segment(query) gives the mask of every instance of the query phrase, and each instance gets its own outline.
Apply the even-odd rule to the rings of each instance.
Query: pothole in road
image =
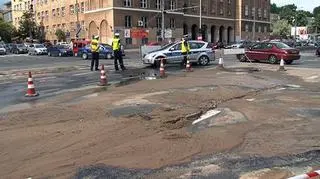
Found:
[[[233,68],[225,68],[224,70],[228,72],[232,72],[243,73],[250,73],[262,71],[258,68],[252,67],[235,67]]]
[[[247,117],[243,114],[241,112],[230,110],[232,109],[226,108],[218,108],[210,111],[210,115],[209,113],[203,114],[201,117],[194,121],[192,126],[190,126],[188,130],[192,132],[196,132],[200,130],[212,127],[218,126],[222,126],[239,123],[243,122],[248,121]]]
[[[142,104],[140,105],[135,105],[122,107],[111,110],[111,115],[114,117],[119,117],[124,116],[128,117],[136,115],[141,116],[147,119],[147,115],[145,114],[151,113],[153,109],[160,106],[161,105],[155,104]],[[148,117],[149,119],[150,121],[150,117]]]

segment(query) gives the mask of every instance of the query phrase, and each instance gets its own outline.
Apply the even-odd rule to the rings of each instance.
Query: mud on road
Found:
[[[71,98],[72,94],[63,94],[50,102],[30,109],[1,115],[0,130],[1,139],[0,154],[0,175],[6,178],[107,178],[264,178],[283,178],[319,167],[320,136],[317,128],[320,123],[320,100],[319,83],[308,83],[280,72],[264,71],[249,73],[240,73],[209,69],[180,76],[175,76],[160,80],[142,81],[124,86],[108,88],[85,98]],[[209,110],[219,110],[218,114],[195,124],[191,123]]]

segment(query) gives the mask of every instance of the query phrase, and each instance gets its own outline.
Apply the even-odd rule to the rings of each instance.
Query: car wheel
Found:
[[[293,63],[293,60],[287,60],[286,59],[285,64],[287,64],[289,65]]]
[[[247,62],[248,59],[247,59],[246,55],[242,54],[238,55],[237,54],[237,58],[238,58],[240,62]]]
[[[278,60],[276,56],[274,55],[270,55],[268,61],[269,63],[274,64],[278,63]]]
[[[88,58],[88,55],[85,53],[82,54],[82,59],[85,60],[89,59]]]
[[[106,59],[111,59],[112,57],[112,56],[109,52],[106,56]]]
[[[198,61],[198,62],[201,66],[205,66],[209,64],[210,60],[208,56],[207,56],[204,55],[200,57]]]

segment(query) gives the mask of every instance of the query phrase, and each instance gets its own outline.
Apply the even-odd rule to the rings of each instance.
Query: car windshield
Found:
[[[291,47],[284,43],[275,43],[276,47],[281,48],[279,49],[289,48]]]
[[[112,48],[111,45],[107,44],[100,44],[100,45],[105,47],[108,48]]]
[[[18,44],[15,46],[20,47],[26,47],[22,44]]]
[[[34,48],[45,48],[44,45],[39,44],[34,46],[36,47]]]

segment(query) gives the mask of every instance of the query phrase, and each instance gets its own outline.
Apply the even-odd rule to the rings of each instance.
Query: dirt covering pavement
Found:
[[[266,157],[284,156],[320,150],[320,137],[319,133],[320,119],[320,94],[318,82],[308,83],[297,77],[274,71],[263,71],[251,73],[228,72],[215,69],[209,69],[177,76],[170,76],[166,79],[136,82],[128,85],[93,91],[94,95],[83,97],[82,92],[63,94],[45,103],[34,105],[33,108],[0,115],[0,171],[1,178],[84,178],[90,176],[128,178],[128,176],[140,178],[189,178],[193,176],[214,178],[214,174],[218,178],[285,178],[296,173],[288,168],[273,168],[269,165],[250,168],[243,163],[231,162],[226,166],[226,161],[255,156]],[[213,109],[222,112],[216,116],[193,125],[192,122],[208,111]],[[317,169],[317,160],[300,167],[301,171]],[[103,166],[98,171],[89,169],[89,174],[80,173],[88,166]],[[204,160],[216,155],[220,156],[209,163],[199,162],[191,167],[190,163]],[[119,167],[107,175],[102,172],[110,166]],[[225,172],[235,168],[231,176]]]

